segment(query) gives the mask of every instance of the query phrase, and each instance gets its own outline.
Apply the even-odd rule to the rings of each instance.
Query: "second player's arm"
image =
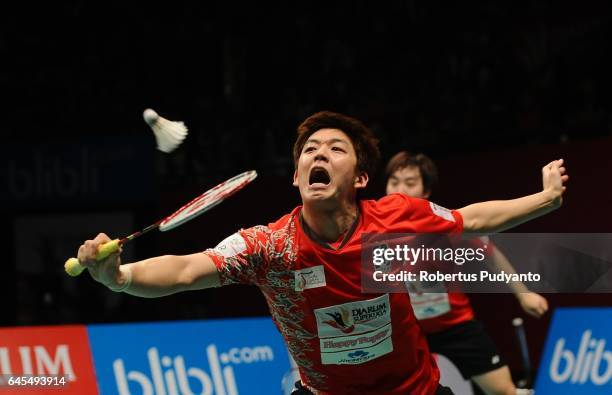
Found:
[[[512,282],[508,284],[523,310],[527,313],[535,317],[540,317],[548,311],[548,303],[544,297],[534,292],[529,291],[525,284],[520,281]],[[495,246],[489,260],[488,261],[491,268],[498,272],[503,271],[510,274],[516,274],[516,271],[506,256]]]
[[[492,250],[490,257],[486,261],[489,267],[496,272],[504,272],[510,274],[516,274],[516,271],[513,266],[504,254],[495,246]],[[529,292],[528,288],[520,281],[511,281],[508,285],[517,298],[519,294]]]

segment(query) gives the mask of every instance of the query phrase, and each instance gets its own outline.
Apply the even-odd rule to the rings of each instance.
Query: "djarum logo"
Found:
[[[612,351],[605,351],[606,341],[604,338],[599,340],[591,337],[592,333],[589,329],[583,332],[577,353],[565,348],[566,338],[559,338],[556,342],[549,370],[550,377],[553,382],[559,384],[568,382],[581,385],[589,382],[598,386],[610,383],[612,382]]]
[[[159,356],[158,348],[152,347],[146,352],[151,376],[139,371],[132,370],[127,373],[123,359],[116,359],[113,363],[113,369],[119,395],[132,395],[127,382],[131,381],[137,384],[142,390],[134,394],[153,395],[239,395],[232,365],[247,364],[270,361],[274,360],[273,350],[267,346],[232,348],[227,352],[219,355],[215,345],[209,345],[206,350],[210,374],[197,367],[186,367],[183,356],[178,355],[173,358],[169,356]],[[227,365],[222,368],[221,363]]]

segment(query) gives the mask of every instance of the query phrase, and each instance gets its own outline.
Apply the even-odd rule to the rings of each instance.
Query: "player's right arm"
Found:
[[[113,290],[121,290],[132,295],[149,298],[159,297],[183,291],[201,289],[219,286],[221,281],[215,265],[210,257],[203,253],[199,253],[181,256],[167,255],[152,258],[124,265],[121,265],[120,256],[121,251],[110,255],[105,259],[97,262],[96,258],[98,245],[111,241],[108,236],[102,233],[93,240],[88,240],[79,248],[78,259],[88,270],[93,279]]]
[[[544,297],[534,292],[529,291],[525,284],[520,281],[512,282],[508,284],[513,293],[519,302],[522,308],[526,313],[538,318],[545,314],[548,310],[548,302]],[[494,248],[491,243],[489,250],[491,251],[490,259],[486,261],[491,265],[492,269],[510,274],[516,274],[516,271],[511,263],[508,259],[496,246]]]

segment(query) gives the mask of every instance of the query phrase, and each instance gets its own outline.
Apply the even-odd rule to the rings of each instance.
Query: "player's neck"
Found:
[[[354,200],[352,203],[348,203],[332,209],[324,209],[314,204],[309,205],[305,204],[302,209],[302,216],[303,220],[311,231],[315,234],[318,239],[328,242],[335,242],[351,228],[358,216],[358,209],[357,204]]]

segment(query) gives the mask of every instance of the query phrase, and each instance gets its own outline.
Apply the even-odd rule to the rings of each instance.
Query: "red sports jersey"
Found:
[[[272,316],[300,370],[302,381],[317,394],[434,394],[440,375],[417,323],[407,294],[362,294],[361,289],[361,234],[366,233],[378,233],[461,232],[463,225],[460,213],[447,210],[427,201],[394,194],[377,201],[360,201],[360,215],[351,233],[337,249],[317,243],[307,235],[300,219],[301,206],[267,226],[256,226],[239,232],[222,241],[216,248],[205,251],[213,260],[219,272],[221,284],[241,283],[256,284],[264,294]]]
[[[419,323],[424,332],[428,334],[440,332],[459,324],[474,319],[474,312],[468,298],[464,293],[458,292],[436,292],[438,293],[410,294],[412,304]],[[487,257],[490,257],[494,248],[492,243],[479,238],[475,238],[465,242],[472,248],[483,248]]]
[[[456,292],[444,293],[446,292],[437,292],[418,295],[412,294],[410,295],[414,310],[419,320],[419,324],[426,334],[441,332],[460,323],[468,321],[474,318],[474,314],[468,298],[464,293]],[[427,311],[428,315],[420,315],[419,311]]]

